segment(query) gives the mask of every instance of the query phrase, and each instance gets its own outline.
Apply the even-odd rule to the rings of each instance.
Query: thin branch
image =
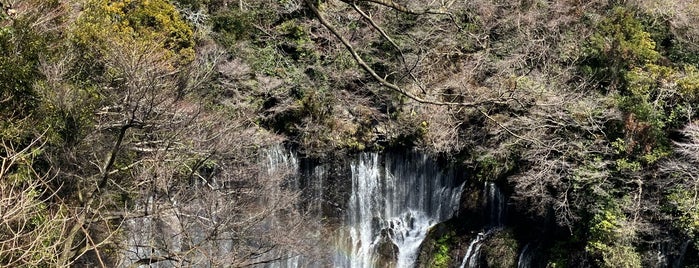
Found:
[[[388,81],[381,77],[365,62],[346,38],[340,34],[334,26],[329,22],[325,18],[313,3],[312,0],[305,0],[306,4],[316,16],[321,24],[327,28],[333,35],[335,35],[350,53],[357,63],[377,81],[383,86],[420,103],[436,105],[448,105],[474,107],[490,104],[507,104],[513,98],[507,98],[489,99],[480,101],[468,102],[445,102],[434,100],[425,99],[414,94],[404,89],[399,86]]]
[[[371,17],[362,10],[354,3],[352,3],[352,6],[363,18],[369,22],[371,26],[381,34],[383,38],[387,40],[399,53],[400,58],[401,62],[405,68],[407,73],[419,86],[423,93],[427,93],[424,87],[420,81],[416,78],[412,71],[417,65],[419,58],[415,63],[414,68],[409,68],[402,50],[398,44],[394,42],[394,41]]]
[[[531,142],[535,144],[542,145],[544,145],[541,141],[528,138],[522,136],[515,133],[495,119],[489,115],[481,109],[477,109],[478,111],[488,119],[494,122],[495,123],[509,134],[521,140],[523,140]]]
[[[158,262],[165,261],[173,261],[178,262],[180,261],[170,256],[154,256],[152,257],[142,258],[128,266],[130,268],[135,268],[139,267],[143,265],[150,265]]]
[[[409,8],[396,3],[390,0],[363,0],[361,1],[369,2],[384,6],[389,7],[398,11],[414,15],[433,14],[446,15],[453,16],[450,13],[439,10],[427,9],[420,11]],[[353,3],[357,1],[352,1]]]

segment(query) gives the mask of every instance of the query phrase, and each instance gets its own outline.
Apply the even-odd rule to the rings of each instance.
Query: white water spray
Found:
[[[529,268],[532,266],[533,252],[532,244],[528,242],[523,248],[519,255],[517,267],[520,268]]]
[[[485,203],[484,206],[488,214],[488,220],[486,228],[486,231],[478,233],[476,237],[470,244],[460,266],[462,268],[476,268],[480,266],[480,261],[481,247],[485,240],[495,231],[499,229],[503,226],[506,205],[504,197],[498,187],[492,182],[486,182],[484,188]]]
[[[380,155],[376,153],[363,153],[351,164],[352,180],[352,192],[348,206],[345,230],[341,231],[339,246],[349,251],[348,255],[337,254],[334,261],[335,267],[343,267],[362,268],[392,266],[399,267],[412,267],[416,260],[419,247],[430,227],[453,216],[457,210],[462,186],[455,185],[453,174],[443,174],[428,157],[412,153],[401,155]]]

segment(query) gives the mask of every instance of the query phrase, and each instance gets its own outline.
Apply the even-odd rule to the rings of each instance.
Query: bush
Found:
[[[90,48],[97,47],[96,51],[88,51],[95,56],[99,55],[105,50],[114,45],[114,41],[127,40],[138,40],[158,44],[163,48],[170,51],[169,55],[178,57],[182,63],[191,61],[194,57],[194,43],[193,30],[182,18],[174,6],[168,0],[120,0],[116,1],[98,0],[89,0],[85,6],[85,10],[76,23],[72,32],[74,42],[82,48]]]
[[[641,257],[635,250],[631,244],[631,240],[635,237],[634,229],[626,222],[626,216],[615,206],[611,204],[596,214],[592,219],[586,251],[596,258],[597,264],[603,267],[641,267]]]
[[[587,63],[585,69],[600,77],[603,80],[614,83],[623,76],[625,70],[646,64],[655,62],[659,59],[660,55],[655,49],[655,43],[650,34],[644,30],[643,26],[632,11],[623,7],[614,7],[607,16],[595,25],[596,31],[590,38],[586,45],[585,52],[587,55]]]

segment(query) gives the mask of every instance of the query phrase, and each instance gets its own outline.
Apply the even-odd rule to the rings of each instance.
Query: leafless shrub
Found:
[[[32,267],[43,266],[64,267],[71,264],[62,262],[58,257],[63,250],[64,236],[70,222],[70,212],[60,203],[56,204],[53,200],[57,199],[56,190],[52,188],[51,177],[37,173],[32,167],[33,161],[41,149],[42,145],[40,139],[35,139],[32,143],[22,148],[17,148],[12,144],[3,140],[0,146],[0,257],[0,265],[11,267]]]

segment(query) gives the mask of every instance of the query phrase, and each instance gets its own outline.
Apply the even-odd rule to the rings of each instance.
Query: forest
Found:
[[[415,265],[421,267],[458,267],[479,223],[463,213],[484,214],[482,187],[499,187],[507,198],[507,223],[485,242],[476,267],[517,267],[517,253],[525,250],[522,242],[541,237],[533,267],[699,267],[699,122],[695,118],[699,113],[699,2],[688,0],[429,0],[0,0],[0,267],[271,267],[292,255],[318,260],[330,254],[314,240],[328,235],[351,204],[340,175],[320,188],[321,217],[312,212],[303,190],[288,183],[294,169],[287,164],[327,163],[329,174],[342,172],[342,160],[358,157],[369,164],[367,153],[388,154],[407,150],[431,158],[445,169],[463,170],[459,215],[430,229]],[[152,253],[135,258],[129,253],[134,225],[160,226],[151,232],[178,233],[177,242],[165,236],[139,246]],[[365,267],[389,267],[381,261]]]

